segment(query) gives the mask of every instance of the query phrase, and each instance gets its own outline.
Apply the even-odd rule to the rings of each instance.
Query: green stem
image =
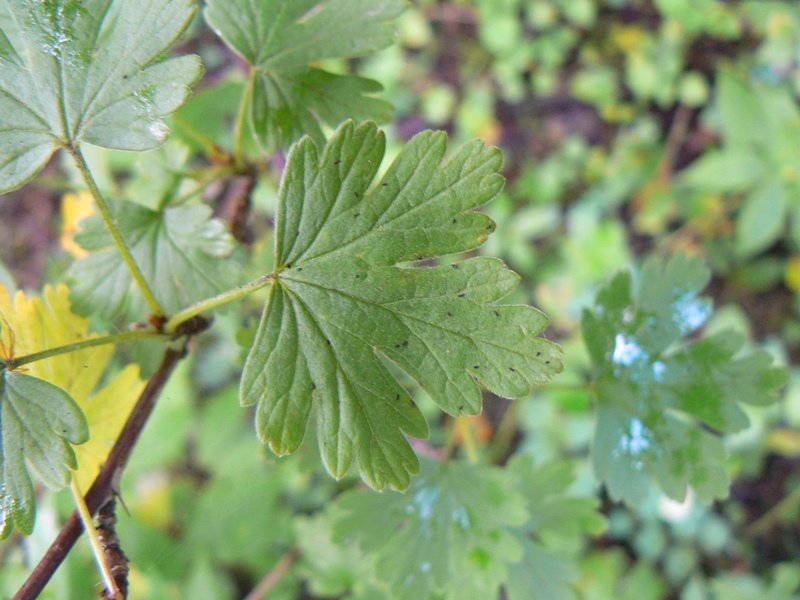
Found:
[[[133,277],[145,299],[152,314],[159,316],[166,316],[165,312],[145,280],[112,216],[110,210],[101,193],[95,181],[79,147],[76,145],[68,149],[81,173],[86,184],[104,221],[107,228]]]
[[[77,481],[76,476],[78,471],[73,471],[72,475],[71,488],[79,515],[86,531],[99,569],[103,577],[109,595],[116,600],[121,600],[122,596],[117,586],[109,565],[97,531],[94,525],[92,515],[87,506]]]
[[[124,341],[167,339],[171,339],[171,336],[153,329],[143,329],[139,330],[129,331],[92,338],[76,343],[56,347],[11,359],[3,363],[8,370],[12,370],[24,365],[68,353],[79,351],[88,348],[117,343]]]
[[[272,283],[275,278],[275,274],[269,274],[241,286],[195,304],[177,313],[168,320],[164,327],[164,331],[169,334],[174,333],[181,324],[198,315],[217,307],[233,301],[238,300]]]
[[[800,504],[800,485],[763,515],[744,529],[742,533],[744,537],[756,537],[765,533],[784,515],[790,510]]]
[[[500,464],[506,456],[516,433],[518,421],[517,414],[517,403],[519,401],[509,404],[507,409],[500,422],[494,434],[490,449],[490,462],[493,464]]]
[[[248,78],[245,88],[243,92],[236,123],[234,145],[234,161],[237,168],[241,169],[244,163],[243,150],[243,142],[247,112],[247,108],[251,99],[253,91],[255,76],[255,70],[251,69]]]

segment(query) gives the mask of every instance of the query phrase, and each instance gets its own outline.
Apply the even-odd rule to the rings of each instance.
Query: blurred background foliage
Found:
[[[396,112],[387,127],[391,157],[404,141],[425,128],[445,129],[459,143],[478,136],[503,149],[507,187],[487,211],[499,227],[481,251],[504,259],[523,279],[510,301],[532,303],[551,316],[548,336],[564,346],[566,370],[551,386],[513,404],[487,395],[484,414],[468,422],[479,454],[500,462],[514,453],[575,465],[574,492],[599,496],[609,525],[603,534],[571,545],[578,564],[576,594],[584,599],[800,599],[800,235],[800,3],[792,1],[650,0],[417,0],[400,18],[397,44],[360,61],[325,63],[333,72],[351,70],[380,81]],[[358,484],[354,478],[335,482],[322,470],[312,439],[292,458],[275,459],[255,440],[249,413],[235,408],[243,350],[232,342],[253,336],[237,316],[223,315],[169,384],[126,473],[121,493],[130,515],[121,511],[118,532],[132,562],[132,599],[242,599],[268,572],[283,574],[268,598],[388,598],[374,559],[333,539],[340,494]],[[706,330],[731,326],[790,366],[792,376],[780,402],[770,409],[747,408],[753,427],[727,439],[733,483],[729,499],[708,505],[690,496],[679,505],[654,490],[639,508],[610,501],[591,473],[592,400],[585,386],[591,364],[580,337],[581,312],[607,277],[652,253],[677,251],[703,256],[714,271],[710,291],[718,311]],[[229,218],[242,182],[204,184],[201,156],[232,144],[232,124],[243,86],[242,64],[198,19],[180,51],[200,53],[207,71],[191,102],[173,119],[174,137],[156,156],[95,150],[89,156],[101,187],[116,197],[153,200],[162,206],[195,195],[213,203],[219,216]],[[3,203],[0,224],[0,280],[29,290],[58,279],[70,259],[72,230],[80,212],[79,198],[59,204],[62,195],[80,187],[68,167],[52,164],[20,203]],[[44,495],[34,535],[0,545],[0,597],[10,597],[51,540],[71,503],[68,494]],[[273,204],[283,157],[279,153],[254,190],[245,269],[255,277],[270,256]],[[98,590],[89,550],[82,544],[69,558],[43,597],[55,599],[89,598]],[[432,428],[432,447],[444,445],[449,420],[416,392]],[[262,298],[248,298],[243,309],[254,324]]]

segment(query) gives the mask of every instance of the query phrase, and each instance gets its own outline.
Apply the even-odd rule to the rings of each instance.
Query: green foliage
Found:
[[[701,261],[678,254],[667,262],[655,257],[645,262],[634,286],[631,272],[621,272],[598,292],[593,309],[584,311],[582,331],[595,367],[594,383],[598,402],[598,418],[594,449],[594,470],[607,484],[611,495],[637,503],[646,497],[651,477],[656,480],[668,496],[682,501],[690,484],[700,497],[709,500],[727,495],[729,481],[725,467],[726,453],[717,433],[734,433],[748,427],[749,420],[737,403],[765,406],[774,402],[773,392],[787,381],[785,370],[769,366],[773,359],[764,351],[739,355],[744,339],[736,332],[724,331],[690,343],[682,339],[702,326],[711,314],[711,302],[696,295],[705,287],[710,275]]]
[[[75,454],[69,443],[79,444],[88,440],[89,432],[86,420],[79,406],[66,392],[52,384],[28,375],[3,368],[0,372],[0,437],[2,444],[0,451],[0,474],[3,494],[0,500],[0,538],[8,537],[14,525],[23,533],[30,534],[33,529],[35,516],[35,494],[26,462],[32,467],[44,483],[53,489],[59,489],[69,484],[72,469],[78,468]]]
[[[239,265],[230,258],[235,244],[222,222],[211,217],[211,209],[203,205],[174,206],[154,211],[134,203],[124,202],[116,204],[114,213],[135,258],[147,280],[151,282],[165,307],[171,312],[230,288],[238,282]],[[108,320],[122,314],[135,319],[147,314],[147,307],[111,237],[99,217],[92,217],[81,222],[81,231],[75,239],[90,255],[72,264],[71,273],[74,308],[81,314],[94,314]]]
[[[438,463],[424,458],[422,471],[404,496],[393,493],[378,495],[362,491],[351,491],[342,496],[335,505],[334,539],[356,542],[361,550],[376,558],[376,577],[394,591],[392,598],[493,598],[504,584],[511,599],[550,598],[573,598],[569,585],[577,576],[569,559],[548,548],[544,540],[550,533],[564,540],[603,529],[603,520],[594,511],[596,502],[588,499],[564,497],[564,492],[573,479],[568,471],[551,464],[533,468],[529,458],[521,458],[505,469],[459,462]]]
[[[351,599],[792,598],[797,595],[799,570],[776,562],[795,553],[800,376],[792,373],[784,401],[773,406],[800,343],[800,218],[796,209],[800,11],[792,2],[745,0],[207,0],[204,18],[192,19],[195,2],[180,0],[0,0],[0,190],[12,190],[37,173],[56,148],[67,149],[34,185],[0,199],[0,281],[38,288],[42,283],[69,280],[72,287],[44,288],[44,301],[0,289],[0,427],[2,427],[0,535],[34,529],[33,475],[62,488],[73,475],[85,490],[102,463],[145,384],[137,378],[158,368],[164,348],[181,349],[194,319],[228,303],[243,301],[185,347],[188,355],[170,376],[119,484],[130,514],[119,514],[118,539],[131,560],[131,598],[341,597]],[[30,537],[15,534],[1,550],[0,595],[11,597],[73,505],[37,489],[37,526]],[[97,592],[88,549],[79,545],[41,597],[85,598]],[[43,219],[54,209],[50,191],[65,191],[61,237]],[[185,106],[188,88],[201,72],[197,52],[208,73]],[[111,325],[118,332],[95,338],[87,333]],[[171,48],[186,29],[187,45]]]
[[[312,0],[211,0],[203,13],[209,25],[243,58],[251,65],[248,114],[253,132],[265,147],[288,146],[305,134],[311,135],[320,147],[326,141],[320,124],[335,127],[347,118],[389,120],[391,106],[386,102],[366,95],[381,91],[381,84],[363,77],[335,74],[310,65],[326,59],[361,56],[388,46],[392,41],[394,33],[392,22],[404,8],[405,0],[335,0],[323,3]]]
[[[478,142],[462,146],[451,158],[444,160],[446,136],[427,132],[412,139],[378,182],[371,186],[383,158],[384,138],[373,123],[358,127],[350,123],[341,126],[321,154],[309,138],[298,143],[290,154],[278,200],[275,265],[270,296],[242,376],[241,399],[244,405],[257,404],[258,435],[278,454],[292,453],[301,442],[314,398],[318,403],[318,433],[321,452],[330,473],[342,477],[355,457],[362,476],[371,487],[405,489],[419,466],[403,432],[418,438],[428,437],[426,422],[406,390],[394,380],[381,358],[385,357],[414,378],[443,410],[451,414],[477,414],[482,406],[477,381],[504,397],[518,397],[529,393],[532,384],[545,383],[560,367],[558,347],[536,336],[547,324],[543,315],[531,307],[494,305],[514,288],[518,278],[498,261],[479,259],[428,269],[400,267],[397,263],[468,250],[482,243],[495,225],[484,215],[468,211],[493,199],[502,185],[499,152]]]
[[[159,60],[184,30],[194,12],[191,0],[147,0],[140,2],[125,0],[77,0],[17,1],[3,0],[11,17],[0,31],[0,114],[4,114],[4,124],[0,134],[0,193],[16,188],[36,174],[57,147],[69,148],[82,141],[103,147],[139,151],[152,149],[162,144],[170,132],[162,119],[184,103],[190,86],[203,72],[197,57],[187,56],[170,60]]]

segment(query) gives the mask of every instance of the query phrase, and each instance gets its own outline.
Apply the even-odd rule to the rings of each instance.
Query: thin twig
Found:
[[[95,514],[111,493],[115,478],[124,468],[132,450],[150,414],[161,391],[180,360],[186,355],[186,342],[179,350],[167,349],[160,366],[148,382],[101,470],[85,497],[86,504],[91,514]],[[83,531],[83,526],[76,510],[69,518],[44,556],[12,600],[35,600],[63,561]],[[199,333],[203,329],[199,329],[190,333]]]
[[[283,556],[272,570],[266,574],[256,587],[246,596],[245,600],[263,600],[267,595],[280,581],[288,572],[299,557],[299,553],[296,549],[292,549]]]
[[[113,576],[97,531],[94,525],[92,516],[89,511],[79,486],[75,473],[74,471],[71,483],[71,488],[77,507],[77,511],[81,519],[83,527],[87,532],[96,561],[106,586],[106,596],[114,600],[122,600],[122,596]]]

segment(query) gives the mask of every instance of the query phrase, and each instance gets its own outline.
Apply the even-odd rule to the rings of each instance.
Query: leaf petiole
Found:
[[[43,351],[5,360],[1,363],[9,370],[14,370],[24,365],[46,359],[63,354],[74,352],[88,348],[117,343],[122,341],[153,340],[159,339],[166,340],[171,339],[172,336],[154,329],[141,329],[102,336],[93,338],[67,345],[55,347]]]
[[[222,305],[242,298],[266,286],[271,284],[275,277],[275,275],[271,273],[236,288],[197,303],[177,313],[168,320],[164,327],[164,331],[168,334],[174,333],[181,324],[196,316]]]
[[[144,278],[111,214],[110,210],[95,181],[79,147],[75,145],[67,148],[74,160],[88,188],[94,199],[99,212],[106,226],[143,296],[151,312],[155,315],[164,316],[166,312],[160,304]]]
[[[234,145],[234,162],[237,168],[241,169],[244,163],[243,152],[243,140],[248,106],[253,92],[253,88],[255,84],[255,70],[251,68],[245,88],[243,92],[236,123]]]

